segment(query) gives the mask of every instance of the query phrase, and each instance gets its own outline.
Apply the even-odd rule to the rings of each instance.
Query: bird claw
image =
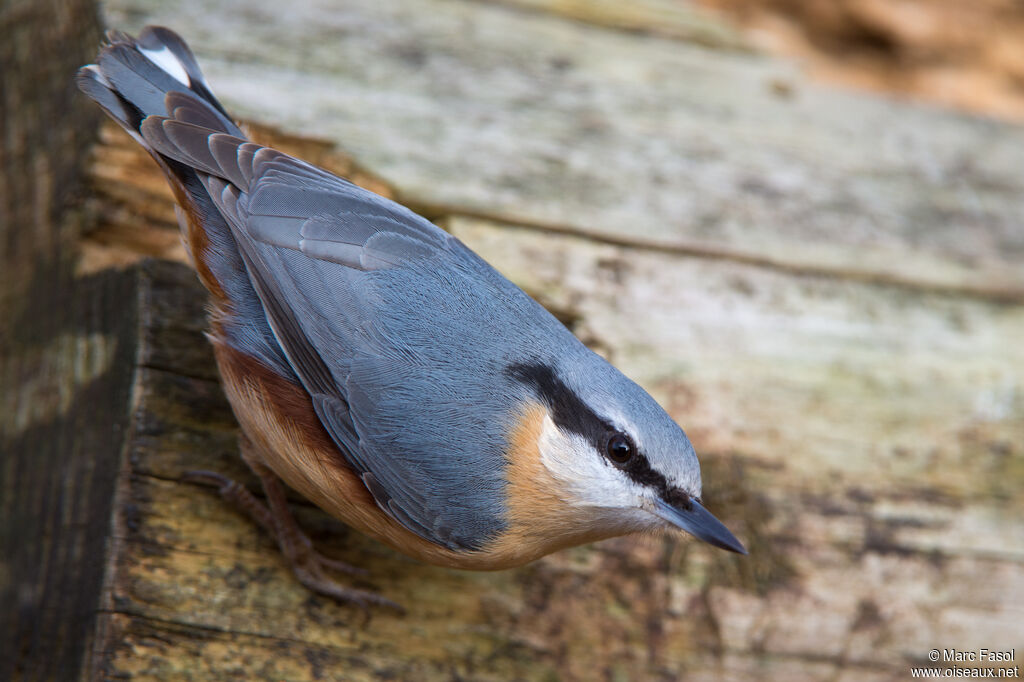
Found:
[[[369,575],[369,571],[362,568],[353,566],[345,562],[327,557],[314,550],[315,559],[320,565],[333,570],[355,576],[364,577]]]
[[[237,482],[217,473],[204,470],[192,470],[184,473],[180,480],[194,483],[211,484],[217,487],[222,498],[239,508],[265,528],[273,536],[297,579],[310,590],[333,599],[339,603],[356,605],[369,616],[369,606],[388,607],[403,615],[406,611],[400,604],[369,591],[346,587],[325,574],[326,569],[357,576],[367,576],[369,571],[326,556],[316,550],[311,539],[298,526],[284,500],[279,480],[268,478],[269,474],[257,469],[268,497],[269,506],[256,498],[249,490]]]
[[[324,575],[319,567],[312,569],[296,564],[292,564],[293,572],[302,584],[312,591],[331,598],[338,602],[351,604],[358,607],[368,615],[370,606],[376,606],[390,608],[403,615],[407,611],[401,605],[378,594],[368,591],[347,587]]]
[[[204,483],[211,484],[219,488],[222,488],[232,483],[232,480],[220,474],[206,470],[190,470],[184,472],[180,478],[181,481],[193,483]]]

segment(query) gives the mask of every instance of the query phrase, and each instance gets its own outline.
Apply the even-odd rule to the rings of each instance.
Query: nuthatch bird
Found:
[[[136,38],[113,32],[94,63],[79,70],[77,84],[155,158],[173,189],[186,246],[211,299],[209,334],[226,392],[241,427],[242,454],[261,479],[268,497],[266,506],[235,483],[205,471],[192,476],[212,480],[273,533],[299,578],[311,589],[360,604],[389,602],[379,596],[338,585],[323,569],[346,567],[317,553],[290,516],[281,481],[345,523],[419,560],[448,567],[487,570],[518,566],[559,549],[633,532],[674,526],[727,551],[746,553],[739,541],[702,505],[699,463],[686,434],[646,392],[581,343],[558,320],[454,237],[402,206],[282,152],[249,141],[212,94],[186,42],[165,27],[148,27]]]

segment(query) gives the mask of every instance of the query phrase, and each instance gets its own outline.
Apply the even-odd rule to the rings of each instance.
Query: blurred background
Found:
[[[765,51],[799,58],[813,76],[843,85],[902,95],[984,115],[1019,121],[1024,113],[1021,84],[1024,73],[1024,53],[1020,47],[1024,38],[1024,6],[1010,0],[706,0],[703,4],[740,26],[749,41]]]
[[[1010,662],[937,662],[937,666],[1016,666],[1024,652],[1024,239],[1024,5],[1008,0],[591,0],[319,0],[224,2],[200,0],[9,0],[0,10],[3,138],[0,239],[0,591],[12,608],[0,616],[1,679],[904,680],[941,650],[1016,650]],[[462,239],[657,398],[689,434],[702,460],[707,505],[748,545],[750,557],[735,557],[675,536],[622,538],[557,554],[515,571],[474,575],[421,566],[344,528],[296,497],[298,515],[327,553],[372,570],[370,585],[409,608],[407,616],[361,613],[308,594],[291,576],[270,540],[207,490],[177,482],[182,471],[207,467],[254,484],[236,457],[235,428],[203,336],[203,293],[185,264],[169,193],[153,162],[72,88],[74,69],[93,59],[104,27],[136,32],[149,23],[168,25],[190,42],[217,97],[261,140],[407,204]]]

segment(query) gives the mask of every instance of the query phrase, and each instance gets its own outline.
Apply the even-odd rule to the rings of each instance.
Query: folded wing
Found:
[[[429,317],[430,310],[464,300],[483,263],[439,228],[401,206],[285,154],[206,127],[207,105],[190,93],[167,95],[168,116],[149,116],[140,126],[141,134],[158,153],[196,169],[215,206],[229,224],[271,327],[292,368],[310,393],[316,413],[349,462],[356,469],[379,505],[404,526],[435,543],[454,549],[478,549],[503,528],[500,503],[502,454],[499,427],[490,443],[481,442],[481,426],[450,410],[480,411],[481,397],[449,380],[451,376],[434,371],[446,356],[431,351],[446,334],[459,335],[459,329],[438,329],[434,336],[411,318]]]

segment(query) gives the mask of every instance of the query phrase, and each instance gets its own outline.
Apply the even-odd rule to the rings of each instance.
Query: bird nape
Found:
[[[677,527],[717,547],[745,554],[741,543],[702,505],[700,466],[686,434],[645,391],[587,348],[543,308],[455,238],[404,207],[287,154],[249,141],[213,96],[190,49],[178,35],[163,27],[147,27],[136,37],[111,31],[94,64],[81,68],[76,82],[157,161],[175,193],[182,232],[197,273],[210,294],[209,335],[228,398],[241,427],[240,452],[264,485],[266,504],[232,481],[212,472],[190,472],[189,479],[211,483],[273,533],[298,578],[309,588],[348,603],[398,606],[373,592],[344,586],[328,572],[357,570],[318,553],[290,516],[282,481],[337,518],[417,559],[449,567],[490,570],[520,565],[562,548],[636,531]]]

